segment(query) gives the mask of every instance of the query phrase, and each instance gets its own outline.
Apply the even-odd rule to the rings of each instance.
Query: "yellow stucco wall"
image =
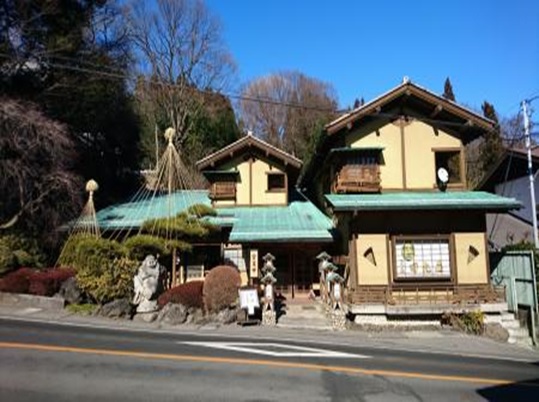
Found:
[[[386,285],[389,283],[388,272],[388,242],[385,234],[375,234],[363,235],[359,234],[357,238],[356,243],[357,273],[358,285]],[[371,247],[376,265],[373,264],[365,255]]]
[[[283,169],[269,163],[269,162],[259,158],[255,159],[250,169],[249,160],[244,160],[243,155],[225,163],[218,168],[221,170],[236,170],[239,172],[236,187],[236,201],[226,200],[220,200],[215,202],[214,207],[223,207],[237,205],[264,205],[287,204],[287,191],[279,192],[267,192],[267,172],[279,172],[284,173]],[[250,186],[252,182],[252,194],[250,194]],[[250,176],[252,170],[252,181]]]
[[[433,189],[436,183],[435,155],[432,148],[449,148],[460,149],[462,144],[460,139],[440,130],[436,130],[431,126],[420,121],[415,120],[403,126],[404,138],[404,165],[403,160],[401,128],[399,124],[389,123],[379,128],[365,129],[360,132],[351,132],[346,139],[346,146],[355,147],[384,147],[382,154],[383,158],[380,169],[382,189],[400,190],[405,189]],[[406,183],[403,182],[403,164],[405,168]]]
[[[456,258],[458,284],[483,284],[488,283],[487,270],[487,256],[484,233],[455,233],[454,238]],[[474,248],[478,252],[477,256],[470,252],[470,246]]]
[[[382,156],[383,154],[383,162],[380,168],[380,174],[383,188],[399,189],[403,188],[402,162],[401,145],[401,136],[400,127],[394,124],[390,123],[384,126],[366,133],[353,133],[346,138],[346,146],[353,147],[383,147]]]
[[[432,148],[455,148],[459,149],[461,146],[461,140],[440,130],[436,131],[433,127],[422,122],[416,120],[404,127],[404,132],[406,180],[407,189],[417,189],[434,188],[436,181],[435,156]]]
[[[267,192],[268,177],[268,172],[275,172],[284,173],[284,171],[266,161],[257,158],[252,165],[252,172],[253,176],[252,183],[253,187],[252,200],[252,205],[264,205],[287,204],[287,190],[280,192]]]

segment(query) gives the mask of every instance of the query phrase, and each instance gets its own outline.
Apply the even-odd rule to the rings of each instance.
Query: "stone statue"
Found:
[[[161,290],[162,274],[164,269],[153,255],[147,255],[138,269],[137,274],[133,277],[134,285],[134,293],[133,304],[137,306],[136,309],[137,314],[142,313],[154,313],[158,309],[157,304],[157,298],[158,294]]]

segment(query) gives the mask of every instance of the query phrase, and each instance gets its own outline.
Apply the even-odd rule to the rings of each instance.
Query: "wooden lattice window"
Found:
[[[407,279],[421,280],[426,279],[436,279],[447,280],[451,278],[451,250],[449,238],[445,237],[433,238],[418,238],[398,237],[395,241],[395,267],[394,274],[396,280]]]
[[[211,195],[210,193],[212,199],[234,199],[236,196],[236,183],[233,181],[217,181],[212,184],[211,191]]]

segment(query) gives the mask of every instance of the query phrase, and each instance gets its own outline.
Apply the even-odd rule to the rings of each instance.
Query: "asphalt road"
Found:
[[[539,362],[534,363],[428,353],[408,352],[377,348],[284,341],[258,338],[252,339],[105,329],[9,320],[1,319],[0,324],[0,401],[118,401],[122,400],[137,401],[278,401],[469,401],[482,400],[539,401]]]

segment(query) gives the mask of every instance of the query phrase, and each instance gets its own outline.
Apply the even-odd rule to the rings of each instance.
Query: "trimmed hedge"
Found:
[[[181,304],[186,307],[201,308],[204,306],[203,299],[203,291],[204,281],[193,281],[183,284],[182,284],[168,290],[158,297],[158,304],[160,308],[164,307],[167,303]]]
[[[63,268],[54,268],[43,271],[38,271],[28,268],[21,268],[8,274],[0,280],[0,291],[11,293],[23,293],[44,296],[52,296],[59,291],[62,283],[74,275],[74,270]]]
[[[75,275],[74,270],[66,268],[57,268],[41,272],[35,272],[30,278],[30,283],[28,292],[31,294],[45,296],[52,296],[58,293],[63,282]]]
[[[113,300],[123,298],[131,298],[133,290],[133,279],[138,267],[138,262],[130,260],[126,256],[112,260],[101,260],[99,264],[89,264],[78,268],[76,276],[79,287],[90,296],[93,300],[99,304],[104,304]]]
[[[210,312],[218,312],[228,307],[237,301],[238,297],[238,290],[241,284],[241,278],[239,273],[236,268],[222,265],[224,266],[218,266],[210,270],[204,281],[203,294],[205,309]]]
[[[21,268],[17,270],[9,273],[3,277],[0,281],[0,291],[4,292],[13,293],[28,293],[30,284],[30,278],[34,273],[35,271],[29,268]]]

